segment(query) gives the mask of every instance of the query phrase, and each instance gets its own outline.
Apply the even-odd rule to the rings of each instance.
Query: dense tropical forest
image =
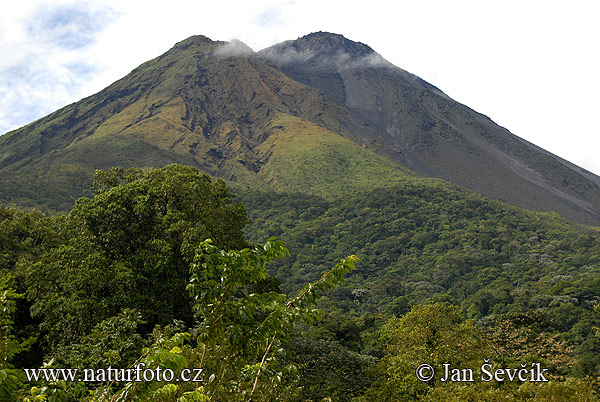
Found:
[[[226,184],[190,167],[173,165],[151,170],[114,168],[96,172],[92,198],[79,198],[68,214],[47,215],[6,205],[0,208],[0,401],[448,401],[597,400],[599,357],[600,232],[593,228],[572,224],[556,214],[533,213],[488,199],[442,181],[416,179],[335,199],[303,194],[253,192],[236,187],[231,193]],[[428,382],[416,378],[420,365],[428,363],[437,374]],[[464,381],[442,379],[445,368],[459,368]],[[145,378],[134,376],[143,366]]]

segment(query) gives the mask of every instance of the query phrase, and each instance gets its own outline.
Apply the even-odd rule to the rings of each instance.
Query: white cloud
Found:
[[[4,14],[0,22],[3,27],[0,43],[0,133],[16,128],[38,118],[79,97],[81,88],[98,72],[93,60],[85,58],[86,50],[92,46],[104,27],[111,23],[114,15],[109,7],[96,8],[87,2],[52,2],[37,1],[34,6],[29,5],[21,8],[11,8],[11,12]]]
[[[262,27],[284,27],[285,25],[281,19],[281,15],[282,11],[281,7],[277,7],[273,6],[266,9],[257,15],[253,22]]]
[[[236,39],[234,39],[218,47],[214,52],[215,56],[222,57],[245,56],[255,53],[252,49],[242,42]]]

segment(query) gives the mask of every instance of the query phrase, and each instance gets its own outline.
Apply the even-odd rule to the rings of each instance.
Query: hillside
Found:
[[[252,221],[246,231],[252,243],[269,236],[277,236],[289,247],[291,255],[284,261],[273,265],[269,272],[282,280],[282,289],[293,294],[308,280],[317,280],[328,262],[352,253],[360,259],[357,268],[341,287],[330,293],[323,305],[327,310],[358,318],[400,316],[409,312],[414,305],[437,302],[461,306],[464,316],[485,327],[501,315],[534,312],[543,316],[545,324],[572,348],[578,360],[572,372],[581,375],[599,366],[600,343],[593,328],[600,326],[600,317],[594,308],[600,300],[600,232],[570,223],[555,213],[536,213],[482,197],[441,180],[423,179],[402,182],[396,185],[357,194],[347,194],[334,200],[294,193],[280,194],[237,191],[244,203]],[[363,335],[364,349],[370,353],[373,339],[368,337],[368,329]]]

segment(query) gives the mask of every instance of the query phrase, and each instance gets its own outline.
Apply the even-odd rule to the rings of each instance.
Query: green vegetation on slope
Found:
[[[265,265],[290,253],[280,241],[271,240],[263,245],[248,248],[241,231],[246,222],[243,205],[233,204],[223,181],[215,181],[191,167],[171,165],[161,169],[145,171],[119,168],[97,172],[93,198],[80,198],[69,215],[46,219],[38,213],[25,213],[12,209],[0,209],[0,225],[5,231],[0,238],[0,381],[0,401],[97,401],[105,398],[144,401],[270,400],[297,394],[298,365],[286,355],[287,341],[299,324],[311,324],[321,313],[313,307],[323,292],[337,286],[354,267],[355,256],[344,258],[318,280],[302,289],[297,296],[287,296],[279,291],[277,281],[267,275]],[[180,375],[186,370],[195,376],[180,383],[172,377],[165,382],[154,376],[148,380],[95,381],[91,384],[70,380],[27,380],[22,368],[40,367],[42,358],[46,368],[96,369],[100,370],[133,368],[141,362],[149,369],[168,369]],[[30,304],[22,306],[38,321],[33,322],[19,311],[18,303],[23,297],[16,289],[26,294]],[[22,353],[35,352],[38,362],[23,361]]]
[[[411,172],[370,151],[359,146],[348,139],[308,121],[286,114],[280,114],[269,123],[267,130],[271,135],[259,147],[260,155],[267,161],[257,175],[279,192],[297,192],[331,198],[339,194],[347,194],[401,183],[414,176]]]
[[[300,402],[330,397],[332,401],[427,400],[463,400],[465,396],[520,401],[537,394],[540,400],[552,400],[552,395],[597,400],[592,379],[582,378],[597,373],[600,339],[593,328],[600,327],[598,310],[600,233],[570,224],[554,214],[536,214],[485,199],[437,180],[411,178],[387,187],[331,200],[312,195],[239,193],[252,211],[251,236],[280,235],[290,246],[291,256],[278,241],[247,248],[241,232],[247,222],[242,206],[234,204],[222,181],[214,181],[192,168],[175,165],[149,171],[115,169],[97,172],[93,198],[82,198],[68,215],[51,217],[4,208],[0,209],[0,318],[1,324],[0,399],[80,401],[131,395],[135,401],[181,401],[220,400]],[[136,361],[177,371],[198,366],[205,369],[202,383],[119,382],[115,384],[60,382],[27,383],[22,368],[40,367],[44,361],[56,368],[129,368]],[[411,376],[424,355],[437,367],[448,359],[453,364],[480,367],[483,356],[506,368],[537,362],[547,367],[550,382],[541,384],[422,384]],[[339,283],[353,267],[353,256],[328,271],[323,262],[356,253],[361,260],[344,286],[333,289],[321,303],[329,312],[317,323],[319,312],[309,307],[323,291]],[[296,299],[279,291],[280,282],[266,270],[282,279],[287,294],[299,291]],[[235,250],[219,250],[201,239],[211,236],[215,243]],[[306,281],[315,279],[314,285],[302,287]]]
[[[305,280],[315,278],[324,262],[352,251],[361,259],[360,266],[344,285],[331,294],[327,307],[351,314],[378,313],[389,316],[407,313],[412,305],[433,300],[461,305],[467,316],[485,322],[492,317],[511,312],[523,312],[540,309],[545,312],[554,331],[560,332],[583,360],[572,369],[581,373],[592,373],[600,363],[598,356],[600,345],[591,328],[600,323],[593,309],[600,294],[600,236],[596,231],[571,224],[556,215],[529,212],[458,189],[441,182],[407,182],[403,184],[335,200],[328,200],[296,194],[237,194],[247,207],[253,222],[247,233],[252,240],[268,233],[279,237],[290,247],[291,255],[285,262],[274,266],[270,272],[281,279],[284,290],[293,291]]]
[[[242,205],[233,205],[224,181],[214,181],[190,167],[172,165],[151,171],[113,169],[103,174],[100,170],[94,184],[95,196],[91,199],[81,197],[57,229],[64,243],[48,251],[39,261],[26,267],[22,273],[32,305],[32,315],[41,321],[41,327],[48,332],[47,340],[52,345],[76,342],[95,325],[104,319],[116,315],[124,308],[137,309],[151,328],[155,325],[168,323],[175,319],[191,322],[192,313],[185,290],[195,247],[206,238],[214,238],[217,245],[226,248],[243,248],[246,244],[241,234],[245,223],[245,211]]]

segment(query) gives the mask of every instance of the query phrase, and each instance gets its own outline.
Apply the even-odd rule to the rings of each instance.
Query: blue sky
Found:
[[[596,1],[487,1],[447,0],[395,1],[329,1],[325,0],[283,1],[225,1],[216,2],[177,0],[163,1],[113,0],[78,1],[68,0],[8,0],[0,2],[0,134],[24,125],[59,108],[96,92],[125,75],[138,65],[165,52],[177,42],[195,34],[205,35],[215,40],[239,39],[255,50],[319,30],[334,32],[367,44],[392,63],[432,83],[456,100],[486,115],[515,134],[600,175],[600,126],[596,124],[600,102],[596,94],[600,91],[600,58],[597,51],[600,26],[597,21],[600,7]]]

